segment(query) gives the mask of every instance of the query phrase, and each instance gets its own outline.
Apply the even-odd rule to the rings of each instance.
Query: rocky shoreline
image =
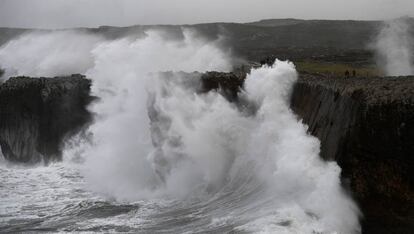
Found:
[[[359,204],[364,215],[362,222],[363,233],[410,233],[414,228],[414,193],[413,189],[414,167],[412,158],[414,150],[414,77],[388,77],[366,78],[327,78],[322,76],[302,74],[292,90],[291,107],[299,119],[309,126],[308,132],[321,140],[321,157],[327,160],[336,160],[341,167],[344,186],[348,188]],[[61,147],[65,138],[79,132],[92,121],[92,114],[87,111],[87,105],[94,99],[90,95],[91,81],[80,75],[73,75],[69,77],[43,78],[34,79],[25,77],[12,78],[0,86],[0,144],[5,158],[14,162],[31,162],[61,160]],[[202,82],[200,92],[207,92],[213,89],[220,89],[229,101],[237,101],[237,95],[242,85],[246,74],[210,72],[199,75]]]

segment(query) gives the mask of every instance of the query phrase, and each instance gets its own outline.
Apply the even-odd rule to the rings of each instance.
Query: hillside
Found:
[[[214,23],[190,25],[141,25],[126,27],[118,27],[104,26],[97,28],[80,29],[96,34],[99,34],[111,39],[132,35],[144,36],[144,31],[150,29],[161,29],[171,33],[171,37],[181,37],[181,27],[189,28],[196,30],[199,34],[209,39],[217,38],[220,35],[225,37],[225,46],[231,47],[235,54],[250,60],[257,60],[265,56],[276,54],[280,54],[280,57],[292,57],[296,59],[308,58],[322,55],[336,54],[346,51],[365,50],[372,39],[376,34],[381,23],[377,21],[349,21],[315,20],[278,19],[280,20],[264,20],[245,24],[231,23]],[[0,28],[0,45],[17,36],[29,30],[21,29]]]

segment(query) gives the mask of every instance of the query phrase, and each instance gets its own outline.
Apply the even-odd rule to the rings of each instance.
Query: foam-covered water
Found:
[[[201,81],[198,74],[179,73],[211,70],[226,71],[231,69],[230,56],[219,48],[217,41],[205,41],[189,31],[183,29],[183,38],[179,40],[168,39],[162,32],[149,31],[145,38],[130,38],[108,41],[90,35],[74,33],[70,36],[82,41],[76,52],[66,51],[60,34],[43,34],[49,45],[34,43],[39,35],[26,35],[0,49],[0,54],[4,55],[17,50],[42,51],[43,59],[35,59],[33,54],[18,53],[16,57],[1,57],[0,65],[6,68],[6,74],[53,75],[63,71],[85,72],[93,81],[93,94],[101,98],[89,108],[96,114],[96,121],[88,130],[88,140],[78,136],[67,145],[63,162],[50,165],[25,168],[1,164],[1,229],[8,231],[48,230],[55,231],[118,231],[176,233],[212,232],[311,233],[356,233],[360,231],[357,207],[340,186],[340,168],[333,162],[324,162],[319,157],[319,141],[307,134],[306,127],[295,116],[289,108],[290,93],[297,76],[294,65],[289,62],[276,61],[274,65],[253,69],[246,79],[245,88],[240,95],[243,105],[228,102],[219,92],[196,93]],[[56,64],[59,53],[68,57]],[[72,66],[78,55],[82,65]],[[49,48],[62,48],[58,54],[55,50],[48,53]],[[29,61],[22,65],[17,61]]]

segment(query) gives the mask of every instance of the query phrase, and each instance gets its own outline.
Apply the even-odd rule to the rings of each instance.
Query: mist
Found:
[[[232,55],[219,47],[220,39],[209,41],[199,37],[196,32],[183,29],[183,38],[178,40],[167,36],[162,31],[147,31],[144,38],[126,38],[115,40],[105,40],[89,34],[74,32],[53,32],[45,34],[27,34],[16,39],[0,50],[6,71],[13,71],[19,74],[32,75],[39,74],[50,76],[64,72],[84,72],[93,81],[92,94],[100,99],[88,108],[95,114],[95,122],[86,130],[91,137],[90,141],[83,141],[66,150],[66,154],[81,152],[81,166],[87,189],[100,195],[120,202],[155,201],[162,200],[174,210],[193,210],[190,215],[203,211],[204,215],[210,216],[234,226],[237,231],[258,232],[310,233],[319,232],[360,233],[359,210],[355,203],[341,187],[339,166],[334,162],[325,162],[319,156],[320,141],[316,138],[307,134],[307,126],[301,123],[289,108],[291,90],[298,77],[295,66],[287,61],[277,61],[272,65],[250,70],[245,82],[245,90],[241,95],[256,111],[245,110],[228,101],[218,92],[213,91],[205,94],[195,92],[200,83],[200,75],[187,76],[183,72],[228,71],[232,70]],[[289,226],[273,225],[287,220],[292,220]],[[212,222],[199,226],[205,230],[216,224]],[[59,50],[48,50],[43,41]],[[77,66],[66,61],[58,58],[70,58]],[[71,49],[65,49],[63,45],[72,43]],[[72,162],[69,155],[64,163]],[[22,53],[29,50],[36,53]]]
[[[1,67],[5,69],[4,75],[0,77],[0,81],[13,76],[22,76],[26,75],[37,76],[55,76],[79,73],[84,74],[94,63],[91,51],[99,42],[104,41],[101,37],[76,31],[60,31],[52,33],[42,32],[33,32],[28,34],[22,35],[19,39],[10,41],[0,48],[0,61]]]
[[[381,30],[379,33],[373,46],[377,55],[377,62],[379,67],[383,69],[386,75],[391,76],[395,76],[414,75],[414,63],[413,59],[414,49],[414,44],[413,42],[414,36],[410,23],[408,22],[409,18],[400,18],[398,19],[392,20],[384,22]]]

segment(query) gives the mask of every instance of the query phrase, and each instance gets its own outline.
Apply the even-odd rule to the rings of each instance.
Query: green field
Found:
[[[341,63],[320,62],[316,61],[302,61],[300,62],[295,62],[297,70],[301,73],[307,73],[327,75],[338,76],[345,76],[345,71],[346,73],[347,69],[352,77],[352,71],[356,71],[356,76],[361,77],[381,76],[384,74],[374,65],[366,65],[364,66]]]

